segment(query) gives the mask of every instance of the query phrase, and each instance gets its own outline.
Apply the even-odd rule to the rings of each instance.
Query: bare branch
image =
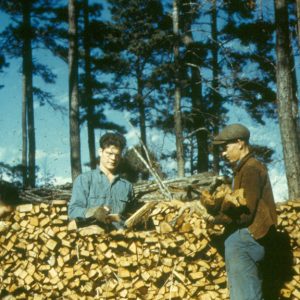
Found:
[[[156,171],[153,167],[151,163],[151,159],[150,158],[149,153],[146,147],[139,136],[136,134],[143,149],[147,157],[148,162],[145,160],[135,147],[133,147],[133,149],[137,156],[142,162],[146,167],[154,178],[158,185],[160,190],[165,197],[169,200],[172,200],[172,195],[169,190],[167,186],[166,187],[160,177]],[[128,122],[134,131],[135,132],[136,132],[134,127],[131,122],[127,119]]]

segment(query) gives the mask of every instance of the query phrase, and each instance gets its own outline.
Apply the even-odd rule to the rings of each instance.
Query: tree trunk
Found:
[[[81,166],[80,143],[79,111],[78,83],[78,63],[77,22],[76,4],[76,0],[69,0],[68,10],[69,26],[69,50],[68,54],[69,72],[69,110],[70,132],[70,150],[71,166],[72,180],[74,181],[77,176],[81,173]]]
[[[22,160],[24,169],[25,175],[27,179],[25,179],[25,186],[35,187],[35,152],[36,148],[35,143],[34,112],[33,102],[32,61],[32,49],[31,45],[32,31],[31,27],[30,14],[31,9],[29,0],[23,2],[23,55],[23,87],[24,91],[23,110],[23,129],[28,130],[26,134],[23,130],[23,144],[24,150]],[[27,170],[27,148],[27,143],[26,139],[28,138],[28,153],[29,157],[28,168],[28,173]]]
[[[192,44],[194,40],[192,33],[192,26],[193,18],[188,16],[192,16],[193,9],[191,5],[190,1],[185,1],[181,4],[186,8],[184,12],[188,15],[185,17],[184,28],[184,35],[183,40],[189,54],[190,59],[187,63],[191,66],[191,78],[190,82],[191,88],[192,112],[192,116],[191,117],[193,125],[193,130],[197,130],[195,134],[197,145],[196,152],[197,150],[197,159],[196,168],[193,165],[191,165],[191,173],[196,169],[197,170],[198,173],[208,171],[208,138],[207,131],[205,128],[206,124],[205,119],[205,114],[206,108],[203,103],[202,90],[202,78],[200,70],[200,66],[198,66],[198,62],[197,51],[192,48]],[[190,145],[193,145],[192,140]],[[191,164],[193,160],[191,157]]]
[[[24,75],[23,77],[23,87],[22,108],[22,175],[23,187],[27,187],[28,185],[28,181],[27,170],[28,172],[27,149],[28,145],[27,144],[27,106],[26,91],[26,87],[25,89],[26,83]],[[25,65],[23,59],[23,71]],[[23,73],[24,74],[24,70]]]
[[[136,99],[138,104],[139,112],[139,119],[140,131],[141,139],[144,145],[147,147],[146,129],[146,125],[145,106],[143,94],[142,78],[140,73],[138,71],[137,73],[137,91]],[[144,156],[143,156],[144,158],[146,157]]]
[[[142,83],[141,76],[140,72],[137,72],[137,88],[138,92],[136,97],[139,109],[139,120],[140,130],[141,140],[143,143],[146,148],[147,146],[146,125],[145,107],[144,98],[142,92],[143,88]],[[141,154],[143,158],[147,161],[147,156],[142,146],[141,149]],[[142,173],[142,180],[147,180],[150,176],[146,173]]]
[[[203,101],[202,94],[202,79],[199,68],[192,67],[192,79],[191,77],[192,83],[192,99],[193,121],[196,130],[199,129],[196,133],[197,147],[197,162],[196,169],[198,173],[204,172],[208,171],[208,142],[207,137],[208,139],[207,131],[205,128],[205,122],[204,118],[205,114],[205,109],[202,102]]]
[[[84,0],[84,42],[85,64],[85,99],[87,107],[87,122],[88,138],[88,142],[90,161],[90,165],[91,169],[95,169],[97,164],[96,160],[95,147],[95,136],[93,122],[94,112],[94,108],[92,99],[91,78],[91,68],[90,45],[89,22],[89,4],[88,0]]]
[[[213,0],[212,3],[211,20],[211,24],[212,46],[212,76],[213,74],[212,83],[212,97],[211,101],[213,102],[213,112],[217,115],[220,110],[221,102],[219,91],[218,77],[219,73],[218,58],[218,47],[217,43],[218,39],[217,22],[217,13],[216,0]],[[213,171],[217,173],[219,172],[219,147],[213,147]],[[220,120],[216,118],[214,125],[213,131],[214,135],[217,135],[220,122]]]
[[[277,78],[277,96],[279,120],[285,165],[290,200],[300,198],[300,158],[299,149],[300,151],[299,140],[297,134],[298,115],[295,103],[297,103],[296,96],[293,92],[293,79],[291,67],[291,55],[292,53],[290,43],[287,4],[286,0],[275,0],[276,41],[277,65],[276,80]]]
[[[175,73],[176,71],[175,78],[175,84],[174,107],[174,118],[175,126],[176,148],[177,164],[178,168],[177,173],[179,177],[183,177],[185,174],[185,162],[184,158],[183,137],[182,121],[181,110],[181,99],[180,76],[179,50],[178,40],[179,42],[179,18],[178,5],[177,0],[173,0],[173,32],[176,37],[174,48],[174,55]]]
[[[298,46],[300,51],[300,0],[296,0],[296,4],[297,16],[297,29],[298,41]]]

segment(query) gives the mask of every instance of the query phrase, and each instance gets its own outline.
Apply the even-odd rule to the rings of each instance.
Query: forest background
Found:
[[[152,159],[161,173],[166,177],[183,176],[205,171],[228,172],[228,168],[220,161],[218,151],[211,146],[211,139],[225,123],[239,122],[248,126],[251,132],[251,141],[260,157],[268,166],[276,200],[281,201],[287,199],[289,193],[294,198],[300,196],[294,182],[288,183],[296,176],[295,171],[286,172],[285,160],[291,161],[287,147],[298,141],[298,156],[291,160],[297,169],[299,157],[299,117],[298,113],[299,105],[299,44],[297,14],[298,3],[293,1],[182,1],[138,1],[89,1],[4,1],[0,0],[1,13],[0,94],[1,107],[0,120],[0,176],[4,179],[26,186],[43,186],[70,182],[81,172],[96,166],[98,137],[108,130],[118,130],[124,133],[130,147],[139,144],[138,135],[148,148]],[[281,66],[287,67],[292,80],[291,94],[282,96],[278,87],[278,34],[281,25],[288,38],[288,63],[281,62]],[[125,155],[128,159],[132,180],[147,179],[149,175],[134,156],[130,149]],[[291,134],[288,140],[282,125],[286,119],[294,122],[297,139]],[[284,24],[276,19],[275,9],[280,7],[281,20],[287,18]],[[282,98],[293,113],[290,117],[288,109],[283,111]],[[282,76],[280,82],[286,82]]]

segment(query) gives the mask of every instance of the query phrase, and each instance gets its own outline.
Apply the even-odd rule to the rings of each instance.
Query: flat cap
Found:
[[[250,137],[250,132],[247,127],[241,124],[232,124],[223,128],[223,130],[214,138],[213,143],[213,144],[218,145],[227,144],[225,143],[239,139],[243,140],[248,142]]]

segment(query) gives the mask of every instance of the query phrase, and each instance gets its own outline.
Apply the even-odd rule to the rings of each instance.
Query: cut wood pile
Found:
[[[202,217],[185,210],[186,202],[176,200],[155,203],[148,214],[149,219],[143,230],[135,228],[115,231],[108,233],[96,225],[78,229],[74,221],[69,222],[67,216],[67,200],[52,200],[46,203],[23,204],[18,206],[15,211],[0,222],[0,280],[1,300],[7,295],[8,299],[142,299],[229,299],[226,284],[224,260],[213,242],[213,236],[222,232],[222,228],[218,226],[209,228]],[[293,253],[292,277],[282,286],[280,299],[300,299],[300,202],[291,201],[278,205],[279,221],[279,230],[288,232]],[[232,201],[239,200],[239,205],[243,205],[243,199],[236,195]],[[207,193],[207,201],[212,200]],[[172,223],[176,218],[176,224]]]

